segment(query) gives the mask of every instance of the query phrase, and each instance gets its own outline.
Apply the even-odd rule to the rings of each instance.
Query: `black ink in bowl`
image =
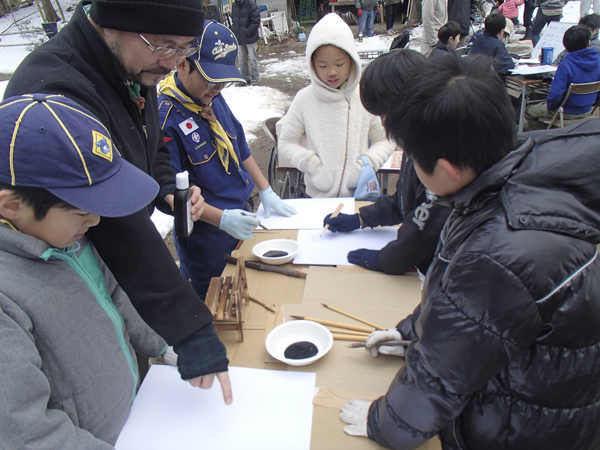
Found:
[[[264,257],[268,257],[272,258],[283,257],[288,255],[288,252],[277,250],[266,251],[262,256]]]
[[[302,342],[297,342],[288,346],[284,353],[285,358],[290,359],[304,359],[312,357],[318,354],[318,349],[315,344],[307,341],[300,341]]]

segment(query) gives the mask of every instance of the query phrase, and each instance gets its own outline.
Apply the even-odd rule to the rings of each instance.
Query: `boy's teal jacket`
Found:
[[[14,449],[111,449],[128,416],[138,381],[135,351],[147,357],[160,355],[167,345],[138,315],[124,292],[119,286],[90,243],[84,238],[67,251],[51,248],[43,241],[0,224],[0,390],[2,397],[0,412],[0,447]]]

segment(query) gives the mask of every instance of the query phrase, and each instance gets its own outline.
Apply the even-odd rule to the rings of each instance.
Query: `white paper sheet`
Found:
[[[320,237],[322,230],[299,230],[297,241],[299,245],[299,251],[294,259],[294,264],[319,265],[353,265],[347,261],[347,255],[349,251],[363,248],[379,250],[397,237],[398,227],[377,227],[379,228],[358,230],[348,233],[334,233],[327,231]]]
[[[519,67],[515,69],[510,69],[510,72],[514,75],[525,75],[546,73],[553,72],[557,71],[557,66],[547,65],[530,66],[524,65],[519,65]]]
[[[315,198],[313,199],[284,199],[285,202],[296,209],[297,214],[290,217],[285,217],[278,214],[272,210],[270,218],[265,218],[263,205],[261,204],[257,212],[257,217],[263,225],[270,229],[323,229],[323,220],[326,215],[334,212],[340,203],[344,205],[341,212],[347,214],[355,214],[355,202],[354,198]]]
[[[200,449],[221,450],[241,449],[248,450],[309,450],[310,443],[315,383],[316,374],[287,371],[275,371],[235,367],[230,367],[229,372],[233,393],[233,404],[228,406],[224,404],[219,382],[215,380],[213,387],[207,391],[192,387],[186,382],[181,380],[176,368],[172,366],[152,365],[139,391],[128,419],[115,446],[116,450],[196,450]]]

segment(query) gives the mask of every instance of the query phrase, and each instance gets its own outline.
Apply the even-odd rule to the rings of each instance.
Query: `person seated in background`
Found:
[[[509,70],[514,68],[515,64],[508,52],[504,43],[506,34],[505,29],[507,25],[507,20],[502,14],[496,13],[492,13],[485,19],[484,26],[484,31],[482,35],[472,38],[473,42],[469,52],[469,56],[482,54],[490,57],[494,59],[493,66],[500,76],[506,76],[509,72]]]
[[[591,30],[590,48],[595,48],[600,54],[600,40],[598,39],[598,35],[600,27],[600,15],[596,14],[590,14],[580,18],[578,25],[585,26]],[[565,49],[556,57],[552,64],[558,66],[563,60],[568,53],[566,49]]]
[[[597,450],[600,446],[600,277],[600,239],[599,164],[600,120],[591,120],[558,130],[518,135],[504,81],[491,69],[489,57],[448,57],[429,60],[423,68],[406,81],[393,108],[386,114],[386,130],[413,162],[417,174],[425,186],[440,197],[437,201],[452,208],[425,280],[421,302],[410,316],[398,323],[395,339],[411,341],[404,354],[405,363],[399,370],[385,395],[372,402],[354,399],[342,407],[340,418],[348,435],[368,437],[384,447],[405,450],[417,448],[438,435],[443,449],[516,450]],[[374,331],[368,341],[389,330]]]
[[[177,64],[177,72],[173,72],[159,84],[159,116],[166,143],[171,155],[171,163],[177,172],[188,171],[191,183],[200,187],[205,201],[205,208],[189,237],[173,236],[183,275],[190,280],[197,294],[204,300],[212,277],[220,276],[226,264],[224,257],[235,249],[240,239],[252,239],[254,229],[260,224],[255,213],[249,210],[248,201],[256,183],[267,218],[273,208],[278,214],[289,216],[296,213],[294,208],[284,203],[272,189],[254,159],[246,141],[244,130],[229,108],[221,92],[228,85],[234,82],[243,82],[244,78],[235,65],[238,49],[237,39],[227,27],[214,21],[206,21],[202,36],[197,37],[195,45],[200,45],[200,50],[191,56],[180,60]]]
[[[587,83],[600,81],[600,53],[594,48],[589,48],[591,33],[588,27],[577,25],[568,29],[563,36],[563,44],[568,53],[556,71],[545,102],[531,104],[526,108],[525,116],[529,125],[529,130],[542,129],[548,126],[537,119],[552,119],[565,97],[572,83]],[[582,119],[588,117],[598,97],[597,93],[582,95],[571,95],[564,106],[564,119],[569,120]]]
[[[460,42],[461,27],[456,21],[449,21],[440,28],[438,32],[438,41],[429,56],[429,58],[433,58],[452,54]]]
[[[395,194],[380,197],[375,203],[361,208],[357,214],[340,214],[333,219],[329,213],[324,220],[324,225],[329,224],[329,230],[333,232],[349,232],[360,228],[397,225],[401,224],[396,239],[380,250],[366,249],[357,249],[348,253],[348,261],[374,271],[381,271],[387,274],[398,275],[417,268],[421,274],[425,274],[431,262],[444,224],[450,212],[448,208],[433,207],[432,202],[434,195],[425,188],[416,175],[412,161],[403,155],[401,168]],[[383,54],[366,67],[361,80],[361,101],[366,110],[379,117],[384,124],[386,115],[398,100],[397,95],[407,78],[418,71],[425,63],[426,59],[422,54],[412,50],[404,49]]]
[[[311,197],[352,197],[359,180],[363,165],[361,157],[365,156],[373,170],[377,171],[393,152],[394,146],[387,138],[379,118],[366,111],[360,100],[359,85],[361,73],[361,64],[352,32],[347,24],[337,14],[326,14],[312,29],[307,42],[306,51],[307,68],[311,79],[311,84],[297,93],[286,114],[278,142],[279,159],[284,159],[304,174],[306,193]]]
[[[136,352],[146,357],[162,356],[168,345],[142,319],[85,233],[106,218],[129,215],[145,207],[155,199],[160,187],[151,177],[122,158],[108,131],[95,116],[72,100],[59,95],[37,93],[6,98],[0,105],[0,337],[0,391],[3,397],[0,412],[1,448],[60,450],[68,449],[111,450],[129,415],[140,381]]]

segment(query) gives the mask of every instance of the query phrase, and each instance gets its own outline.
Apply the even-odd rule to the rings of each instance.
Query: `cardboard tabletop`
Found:
[[[415,275],[391,276],[354,266],[347,267],[301,266],[287,264],[283,266],[306,272],[306,279],[246,268],[249,293],[277,307],[277,314],[252,301],[242,306],[244,341],[239,343],[237,331],[218,331],[219,336],[226,346],[231,366],[310,372],[316,372],[316,386],[321,389],[314,402],[311,449],[342,448],[348,450],[375,449],[382,448],[370,439],[347,436],[343,431],[344,424],[339,418],[339,403],[347,396],[363,398],[370,400],[384,394],[404,360],[398,357],[381,355],[375,359],[362,348],[348,348],[349,341],[335,340],[332,348],[324,357],[307,366],[289,366],[274,359],[265,350],[265,337],[272,328],[283,321],[291,320],[290,315],[313,317],[356,325],[365,325],[322,306],[322,302],[386,328],[391,328],[413,311],[420,301],[421,294],[419,278]],[[234,256],[242,256],[247,260],[256,260],[251,250],[256,243],[269,239],[283,238],[296,239],[296,230],[255,231],[253,240],[244,241],[240,248],[234,252]],[[418,450],[441,450],[440,441],[434,438]],[[235,266],[229,264],[222,273],[225,277],[233,274]]]

